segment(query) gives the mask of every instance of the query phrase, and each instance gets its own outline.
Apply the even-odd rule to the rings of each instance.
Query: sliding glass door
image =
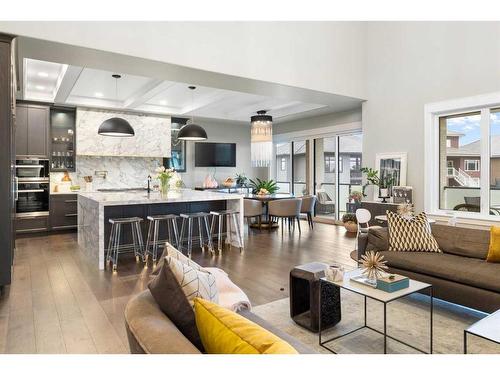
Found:
[[[309,165],[310,157],[310,140],[298,141],[279,143],[275,144],[275,178],[279,189],[278,193],[288,193],[293,194],[298,197],[309,194],[311,190],[309,185],[310,177],[310,169]]]
[[[293,148],[293,194],[298,197],[309,194],[308,178],[309,174],[309,141],[296,141],[292,142]]]
[[[318,197],[315,209],[315,216],[334,222],[341,219],[343,214],[347,212],[354,212],[356,208],[350,200],[350,195],[354,192],[362,192],[362,133],[335,135],[319,138],[312,138],[279,143],[275,144],[275,178],[279,187],[279,193],[290,193],[298,197],[309,194],[314,194]]]
[[[336,189],[337,173],[337,145],[338,137],[328,137],[326,138],[319,138],[314,140],[314,177],[315,194],[317,197],[316,212],[316,216],[336,219],[336,211],[337,193]]]
[[[362,188],[362,175],[361,171],[362,161],[362,134],[345,135],[328,137],[314,139],[314,180],[315,192],[318,202],[316,208],[316,216],[324,218],[329,218],[333,220],[340,220],[343,214],[347,212],[352,212],[355,208],[349,204],[349,197],[352,192],[357,191],[361,192]]]
[[[278,193],[291,193],[292,191],[291,183],[292,179],[292,158],[291,160],[292,153],[291,151],[292,147],[292,143],[288,142],[289,143],[277,143],[275,146],[275,153],[276,157],[275,160],[276,164],[275,165],[276,175],[275,179],[279,188]]]
[[[362,134],[356,134],[352,135],[339,136],[339,197],[338,218],[341,219],[344,213],[354,211],[356,208],[349,204],[349,196],[354,192],[362,192],[362,174],[361,170],[362,162]]]

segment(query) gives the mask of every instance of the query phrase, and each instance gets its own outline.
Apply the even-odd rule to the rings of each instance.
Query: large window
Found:
[[[308,183],[309,167],[309,156],[308,149],[309,141],[307,140],[305,141],[296,141],[292,142],[293,146],[293,192],[296,197],[300,197],[309,193]]]
[[[481,134],[480,130],[481,114],[477,112],[448,116],[442,116],[439,121],[440,152],[440,161],[441,191],[440,208],[447,210],[469,211],[480,212],[480,170]]]
[[[425,158],[426,162],[425,179],[425,210],[432,214],[443,214],[452,212],[456,215],[470,218],[487,217],[500,221],[500,93],[481,96],[431,104],[426,106],[426,149]],[[465,104],[474,110],[462,109],[458,106]]]
[[[291,153],[291,143],[278,143],[275,145],[276,161],[276,177],[275,177],[280,193],[291,193],[291,182],[292,172],[290,167]]]

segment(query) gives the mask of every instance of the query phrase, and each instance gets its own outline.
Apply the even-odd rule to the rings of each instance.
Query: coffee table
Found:
[[[408,287],[395,292],[389,293],[355,281],[351,281],[351,277],[362,275],[362,269],[357,269],[345,273],[342,281],[331,281],[324,278],[320,278],[320,294],[319,305],[322,306],[322,298],[321,288],[328,284],[333,284],[344,290],[358,294],[364,297],[364,324],[360,327],[353,329],[348,332],[323,341],[322,335],[321,318],[321,309],[319,309],[320,313],[319,324],[319,345],[337,355],[337,352],[326,346],[326,344],[356,332],[363,329],[369,329],[384,336],[384,354],[387,354],[387,339],[391,339],[420,352],[426,354],[432,354],[433,348],[433,294],[432,285],[414,280],[410,279]],[[430,296],[430,336],[429,351],[423,350],[392,336],[387,333],[387,305],[391,302],[418,292],[428,292]],[[383,303],[383,331],[370,327],[367,323],[367,298]]]
[[[465,329],[464,332],[464,354],[467,354],[468,349],[467,344],[467,338],[468,334],[476,336],[495,343],[500,344],[500,310],[498,310]]]

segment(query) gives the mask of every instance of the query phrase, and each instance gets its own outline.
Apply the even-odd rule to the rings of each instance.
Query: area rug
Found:
[[[429,297],[416,294],[387,304],[387,333],[424,351],[429,351],[430,341]],[[433,353],[440,354],[463,354],[463,345],[464,329],[484,317],[485,314],[439,300],[434,299],[433,330]],[[331,353],[319,345],[317,333],[313,333],[297,325],[290,317],[289,299],[286,298],[253,308],[254,313],[320,353]],[[383,336],[365,328],[326,345],[340,354],[383,354]],[[324,340],[341,334],[363,325],[363,297],[343,290],[341,299],[342,309],[342,321],[334,327],[323,332]],[[367,324],[379,331],[383,330],[383,304],[372,300],[368,300],[367,309]],[[468,335],[468,353],[500,353],[500,346],[486,340]],[[400,354],[421,353],[388,338],[387,350],[389,354]]]

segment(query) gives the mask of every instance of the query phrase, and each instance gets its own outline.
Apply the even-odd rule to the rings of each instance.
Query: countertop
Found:
[[[50,191],[50,195],[64,195],[73,194],[75,195],[79,193],[81,191],[76,191],[60,192]]]
[[[173,190],[169,192],[166,198],[162,198],[159,192],[152,192],[148,195],[146,191],[118,192],[78,192],[78,197],[83,197],[96,202],[103,206],[138,204],[178,203],[183,202],[196,202],[203,201],[226,200],[232,200],[241,199],[243,195],[204,191],[198,191],[187,189],[181,189],[179,190]]]

